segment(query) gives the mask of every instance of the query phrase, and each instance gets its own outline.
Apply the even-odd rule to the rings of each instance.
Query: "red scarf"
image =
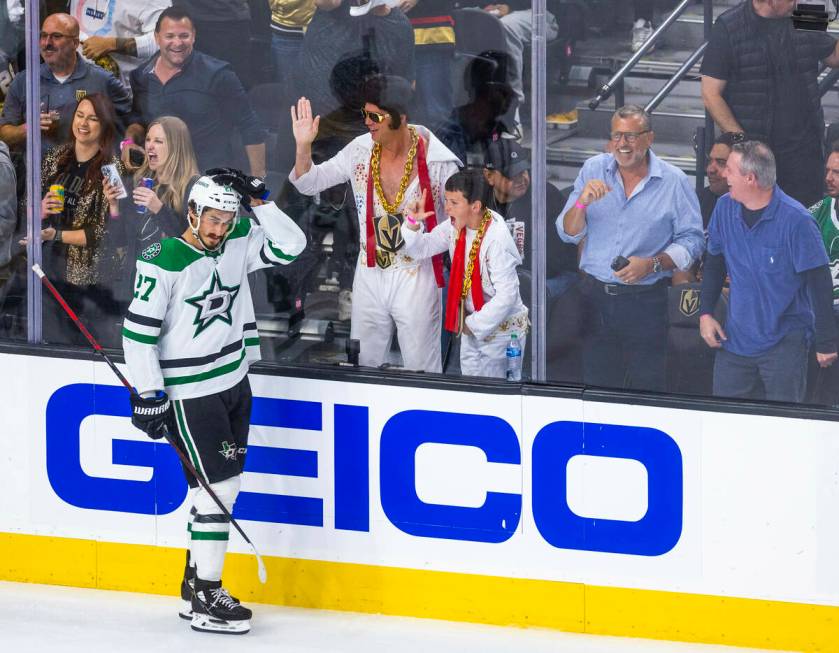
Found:
[[[445,329],[453,333],[459,333],[460,321],[461,298],[467,262],[466,247],[466,228],[462,228],[456,244],[452,261],[450,279],[447,293]],[[472,274],[471,294],[475,311],[479,311],[485,305],[481,280],[480,263],[480,244],[476,254]]]
[[[419,135],[417,147],[417,166],[420,188],[420,192],[426,190],[426,203],[423,211],[432,213],[425,221],[426,230],[430,232],[437,224],[436,214],[428,169],[426,160],[425,145],[423,139]],[[375,194],[372,171],[372,152],[371,155],[371,162],[368,168],[367,201],[366,206],[366,251],[368,267],[376,267],[376,244],[374,224],[374,212]],[[442,253],[431,258],[437,284],[440,289],[444,286]]]

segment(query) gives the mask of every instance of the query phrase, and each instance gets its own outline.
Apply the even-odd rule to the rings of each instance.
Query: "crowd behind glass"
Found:
[[[21,1],[1,0],[0,5],[0,86],[6,94],[0,122],[0,338],[17,341],[26,337],[26,207],[24,155],[28,132],[41,130],[43,268],[105,346],[119,348],[124,312],[135,293],[134,262],[149,245],[184,233],[191,183],[208,168],[233,167],[265,179],[273,200],[303,228],[309,244],[298,260],[280,270],[259,271],[251,281],[265,360],[312,366],[359,362],[359,344],[351,321],[368,318],[356,277],[375,244],[373,266],[385,270],[413,257],[427,256],[443,289],[432,307],[412,293],[413,308],[437,322],[382,325],[376,366],[450,374],[481,373],[465,352],[471,324],[482,347],[494,339],[501,359],[513,333],[527,349],[533,277],[544,274],[548,381],[605,387],[838,404],[832,283],[820,275],[839,255],[839,223],[831,197],[839,196],[839,146],[821,156],[821,143],[799,147],[817,127],[778,118],[767,133],[749,123],[735,97],[723,93],[732,67],[725,57],[706,55],[702,97],[721,129],[707,157],[707,186],[698,196],[685,175],[654,155],[654,120],[637,106],[622,107],[613,117],[600,154],[585,162],[573,187],[532,189],[527,139],[530,85],[524,63],[532,35],[530,1],[494,5],[430,0],[114,0],[106,10],[91,0],[41,2],[40,125],[27,125]],[[367,234],[367,207],[350,179],[325,187],[306,183],[309,168],[301,165],[301,149],[314,167],[342,158],[352,140],[377,129],[399,129],[399,114],[405,114],[428,162],[445,161],[446,178],[462,167],[467,171],[431,200],[387,208],[395,223]],[[475,317],[483,298],[468,296],[471,274],[452,274],[470,254],[455,247],[456,236],[422,241],[440,227],[413,225],[438,200],[444,220],[469,228],[513,262],[511,279],[496,258],[485,262],[484,291],[512,298],[490,330],[452,315],[466,278],[460,309]],[[497,26],[504,39],[477,55],[457,56],[453,10],[467,8]],[[72,323],[44,297],[43,340],[52,345],[84,345]],[[533,193],[544,193],[547,207],[545,270],[532,265]],[[804,223],[782,237],[795,242],[789,253],[763,241],[767,223],[789,210]],[[637,1],[631,47],[636,50],[652,32],[649,2]],[[783,319],[799,321],[770,346],[773,302],[782,302]],[[448,202],[451,193],[479,202],[473,224]],[[834,41],[825,35],[807,56],[833,65]],[[403,355],[406,333],[424,330],[423,355]],[[808,94],[804,83],[783,99],[795,113]],[[558,36],[557,11],[547,15],[547,38]],[[772,79],[793,80],[795,72],[778,67]],[[733,103],[731,116],[714,103],[723,96]],[[806,221],[796,200],[813,209]],[[778,383],[779,376],[800,378],[800,382]],[[753,0],[774,6],[787,0]],[[753,376],[742,366],[754,362]]]

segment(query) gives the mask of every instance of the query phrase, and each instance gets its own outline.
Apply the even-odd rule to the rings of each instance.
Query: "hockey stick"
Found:
[[[164,437],[178,455],[184,467],[197,481],[213,500],[221,511],[230,521],[242,537],[250,546],[257,560],[259,581],[264,584],[267,580],[267,571],[262,559],[255,546],[203,477],[196,469],[184,452],[178,447],[169,431],[165,428]],[[32,269],[65,312],[72,320],[94,349],[105,361],[120,381],[135,396],[137,392],[104,351],[102,347],[88,330],[49,279],[38,264],[34,264]]]

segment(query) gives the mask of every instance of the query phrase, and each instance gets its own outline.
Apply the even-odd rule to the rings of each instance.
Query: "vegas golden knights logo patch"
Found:
[[[679,309],[682,314],[687,317],[690,317],[699,311],[700,295],[699,290],[693,289],[683,289],[680,295]]]
[[[79,102],[87,96],[87,91],[83,89],[76,89],[75,92],[75,98],[77,103]]]
[[[378,217],[374,220],[374,226],[377,249],[376,250],[376,257],[377,265],[382,268],[386,268],[393,264],[395,253],[404,246],[404,240],[401,233],[401,226],[403,219],[402,214],[388,214],[384,216]]]

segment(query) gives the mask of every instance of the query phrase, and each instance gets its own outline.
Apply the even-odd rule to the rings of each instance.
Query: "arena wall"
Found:
[[[252,373],[255,402],[243,490],[235,513],[267,562],[269,581],[261,586],[247,545],[233,533],[224,580],[243,601],[559,629],[567,631],[813,651],[839,651],[839,424],[825,420],[586,400],[584,394],[520,392],[516,386],[491,385],[475,390],[412,386],[408,383],[336,381]],[[178,592],[186,540],[187,490],[175,454],[164,444],[153,443],[130,425],[127,394],[104,364],[91,361],[0,353],[3,436],[0,465],[6,491],[0,494],[0,579],[165,594]]]

